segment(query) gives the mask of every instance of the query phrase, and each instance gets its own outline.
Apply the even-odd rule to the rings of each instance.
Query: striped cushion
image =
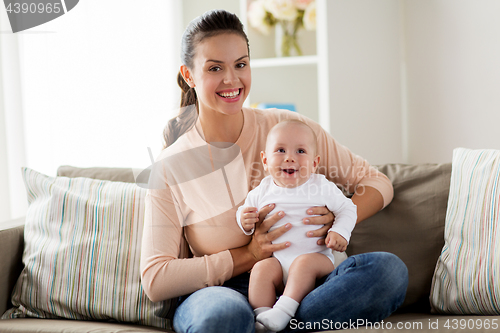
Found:
[[[96,180],[85,178],[48,177],[25,167],[23,173],[29,204],[26,218],[23,260],[25,267],[17,282],[12,298],[13,307],[2,318],[36,317],[41,318],[66,318],[82,320],[115,320],[171,329],[170,320],[155,316],[155,312],[164,314],[171,302],[152,303],[141,289],[139,265],[146,190],[135,184]]]
[[[445,225],[445,242],[441,255],[438,260],[433,279],[430,299],[432,308],[436,312],[454,314],[484,314],[496,315],[500,314],[500,227],[499,223],[500,205],[500,151],[490,150],[471,150],[459,148],[454,150],[453,157],[451,181]]]

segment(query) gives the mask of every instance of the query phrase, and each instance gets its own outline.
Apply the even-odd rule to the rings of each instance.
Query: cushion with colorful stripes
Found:
[[[432,310],[440,313],[459,314],[500,315],[500,229],[499,219],[500,209],[500,151],[494,150],[473,150],[461,148],[456,148],[453,153],[451,180],[445,224],[445,243],[435,269],[430,298]]]
[[[40,318],[65,318],[83,320],[107,320],[134,323],[171,329],[171,320],[156,315],[168,312],[170,301],[152,303],[141,288],[139,266],[144,215],[146,190],[132,183],[104,181],[85,178],[49,177],[28,168],[22,168],[29,204],[25,227],[25,247],[23,255],[24,268],[13,291],[12,300],[14,307],[4,314],[3,318],[35,317]]]

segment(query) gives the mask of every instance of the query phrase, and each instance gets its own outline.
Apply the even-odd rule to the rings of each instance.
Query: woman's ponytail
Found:
[[[180,71],[179,72],[177,78],[177,82],[182,91],[181,92],[181,97],[180,108],[185,107],[189,105],[195,105],[197,101],[196,94],[195,90],[188,85],[185,81]]]
[[[195,124],[198,117],[197,107],[193,104],[189,105],[185,106],[180,109],[179,115],[169,121],[163,132],[165,143],[164,149],[172,144],[183,134],[192,128]]]
[[[195,90],[186,83],[180,72],[179,71],[177,78],[177,82],[182,91],[181,94],[180,110],[179,115],[169,121],[163,132],[164,140],[165,142],[164,149],[172,144],[183,134],[190,129],[195,124],[197,117],[197,107],[196,109],[197,102]]]

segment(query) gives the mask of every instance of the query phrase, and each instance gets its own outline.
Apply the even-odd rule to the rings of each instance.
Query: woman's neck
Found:
[[[203,133],[204,138],[206,142],[226,142],[235,143],[239,137],[243,128],[244,118],[242,110],[239,113],[234,115],[214,114],[208,115],[204,113],[200,112],[199,118]]]

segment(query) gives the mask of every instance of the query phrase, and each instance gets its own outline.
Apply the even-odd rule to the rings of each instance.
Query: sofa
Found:
[[[452,164],[387,164],[376,167],[390,178],[394,186],[394,199],[386,208],[357,226],[352,235],[347,254],[351,255],[373,251],[387,251],[395,254],[406,263],[409,273],[409,284],[404,304],[391,316],[379,323],[365,323],[362,319],[355,323],[345,323],[341,326],[336,326],[332,323],[311,323],[306,327],[306,323],[295,323],[296,328],[309,328],[312,332],[324,327],[330,330],[341,328],[347,331],[358,329],[368,332],[404,331],[411,332],[492,332],[500,329],[500,317],[480,315],[447,315],[432,313],[429,298],[434,271],[444,245],[445,222]],[[171,330],[117,321],[104,320],[92,321],[83,320],[19,318],[0,320],[0,333],[13,332],[171,332]],[[24,244],[23,232],[25,220],[22,218],[0,223],[0,315],[12,307],[11,296],[15,284],[23,269],[22,261]],[[134,175],[131,169],[99,168],[80,168],[65,166],[58,168],[58,177],[82,177],[120,182],[134,182]]]

